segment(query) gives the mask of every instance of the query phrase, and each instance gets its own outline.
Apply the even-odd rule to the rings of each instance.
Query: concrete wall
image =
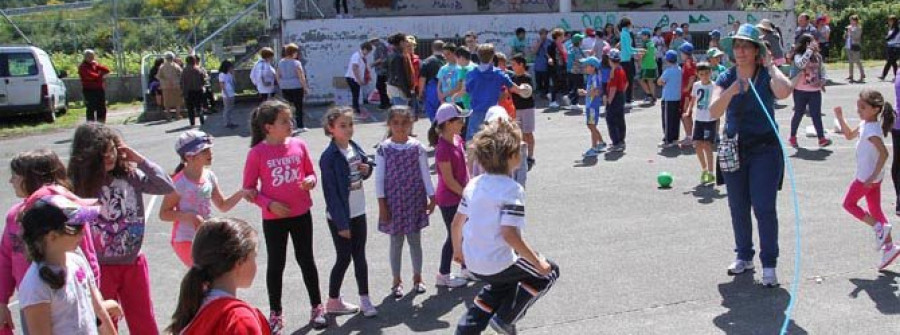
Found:
[[[754,23],[764,18],[770,19],[785,32],[793,31],[796,19],[784,12],[763,12],[719,11],[691,12],[678,11],[674,12],[603,12],[493,15],[462,15],[438,17],[397,17],[386,20],[382,18],[369,18],[333,20],[290,20],[283,24],[284,43],[295,42],[301,47],[302,60],[309,78],[312,92],[307,97],[307,101],[313,102],[334,101],[342,104],[350,101],[349,90],[341,85],[349,58],[359,47],[360,43],[372,37],[384,37],[399,31],[415,34],[420,39],[449,38],[459,38],[467,31],[472,30],[480,33],[479,41],[494,43],[499,51],[508,52],[508,45],[517,27],[524,27],[528,32],[528,38],[536,38],[538,30],[543,27],[562,27],[568,30],[581,30],[587,27],[601,28],[607,23],[617,23],[621,17],[628,15],[638,30],[644,27],[667,26],[670,22],[691,23],[691,30],[695,32],[705,32],[718,29],[724,32],[730,31],[731,25],[734,21]],[[362,91],[373,90],[373,84]]]
[[[106,90],[106,98],[109,103],[122,102],[130,102],[143,99],[142,96],[143,92],[140,76],[134,75],[120,77],[110,76],[105,78]],[[74,102],[83,100],[81,81],[77,78],[65,78],[64,80],[67,90],[68,102]],[[242,70],[235,70],[236,91],[240,92],[246,89],[255,89],[249,79],[249,70]],[[211,74],[211,82],[213,83],[214,91],[219,92],[219,87],[216,74]]]

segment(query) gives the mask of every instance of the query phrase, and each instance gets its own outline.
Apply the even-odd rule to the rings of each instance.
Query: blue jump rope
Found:
[[[790,297],[788,305],[784,312],[785,316],[780,332],[781,335],[787,334],[788,327],[790,323],[793,310],[796,304],[797,299],[801,267],[801,216],[798,199],[796,192],[795,176],[791,162],[785,151],[782,150],[783,155],[788,174],[791,187],[792,202],[794,207],[795,221],[795,256],[794,273],[789,293]],[[776,123],[763,102],[752,81],[748,81],[751,90],[776,134],[780,147],[785,148],[782,138],[778,135],[778,129]]]

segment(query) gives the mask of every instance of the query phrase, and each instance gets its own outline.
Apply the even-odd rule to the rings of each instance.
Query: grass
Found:
[[[59,115],[54,123],[48,123],[44,121],[42,115],[27,115],[7,117],[0,120],[0,139],[19,136],[39,134],[57,130],[73,128],[84,121],[86,110],[81,102],[76,103],[70,103],[67,114]],[[134,106],[139,106],[142,102],[121,103],[115,103],[108,106],[108,111],[107,122],[111,124],[122,124],[134,119],[136,115],[116,115],[115,112],[122,109]]]
[[[885,60],[873,59],[865,60],[862,61],[864,69],[875,68],[881,70],[885,63]],[[842,70],[847,71],[849,67],[847,61],[843,60],[844,61],[826,63],[825,66],[828,71],[838,70]],[[868,76],[873,78],[876,76]]]

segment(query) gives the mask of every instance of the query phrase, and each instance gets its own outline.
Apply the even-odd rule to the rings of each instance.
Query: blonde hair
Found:
[[[284,52],[285,56],[290,56],[295,55],[298,51],[299,53],[299,46],[294,43],[290,43],[284,46]]]
[[[514,123],[504,119],[500,119],[486,124],[474,137],[469,148],[469,156],[480,164],[487,173],[507,175],[511,171],[510,160],[514,157],[520,155],[520,148],[522,140],[522,135],[518,126]]]
[[[414,46],[417,45],[417,41],[415,37],[416,36],[411,35],[407,35],[406,38],[408,43]]]

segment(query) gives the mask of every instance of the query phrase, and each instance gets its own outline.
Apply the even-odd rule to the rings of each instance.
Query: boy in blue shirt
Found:
[[[662,125],[664,132],[663,140],[658,147],[665,148],[670,148],[675,146],[680,135],[681,111],[682,74],[681,69],[678,65],[678,53],[674,50],[668,50],[665,55],[666,67],[661,77],[658,79],[657,84],[663,87],[662,96]]]
[[[585,157],[595,157],[606,148],[606,143],[602,140],[602,135],[597,127],[600,116],[600,111],[602,104],[602,98],[604,94],[600,78],[599,70],[601,66],[601,62],[598,58],[592,56],[577,60],[584,65],[584,70],[587,76],[586,85],[586,89],[578,89],[578,94],[585,97],[585,103],[584,112],[586,116],[586,124],[591,134],[591,147],[582,155]]]
[[[474,135],[480,128],[485,118],[488,108],[498,104],[502,88],[506,86],[511,94],[519,94],[519,87],[515,85],[503,69],[500,69],[493,66],[493,59],[495,55],[494,45],[489,44],[480,44],[477,49],[478,58],[482,62],[473,70],[467,73],[465,84],[465,90],[470,96],[472,113],[468,121],[466,136],[467,141],[472,139]]]

